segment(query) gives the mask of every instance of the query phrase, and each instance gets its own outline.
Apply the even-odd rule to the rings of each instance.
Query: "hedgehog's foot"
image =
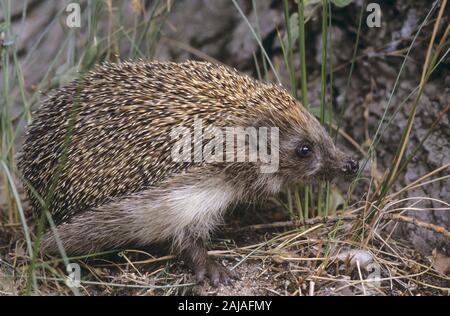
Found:
[[[216,288],[219,284],[230,285],[232,278],[235,278],[235,274],[231,271],[213,260],[208,258],[207,263],[202,266],[198,265],[193,268],[198,283],[199,282],[203,282],[206,275],[210,280],[211,284]]]
[[[207,276],[209,279],[211,284],[216,287],[220,284],[230,285],[231,279],[236,278],[235,273],[229,270],[213,260],[209,258],[203,240],[199,239],[196,239],[187,247],[182,251],[182,256],[189,264],[194,271],[197,282],[203,282]]]

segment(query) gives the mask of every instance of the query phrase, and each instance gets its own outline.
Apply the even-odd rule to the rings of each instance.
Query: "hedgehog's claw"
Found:
[[[236,274],[232,271],[229,270],[213,260],[209,259],[204,265],[199,265],[194,268],[195,275],[198,283],[204,282],[206,276],[208,277],[212,286],[216,287],[220,284],[228,285],[231,284],[232,280],[236,278]]]
[[[202,283],[208,277],[212,286],[216,287],[220,284],[228,285],[231,283],[231,279],[236,278],[236,274],[210,258],[204,245],[203,239],[199,238],[191,238],[184,249],[180,252],[182,256],[190,266],[194,272],[197,282]]]

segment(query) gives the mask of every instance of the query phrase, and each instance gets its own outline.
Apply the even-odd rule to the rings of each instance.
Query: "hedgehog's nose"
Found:
[[[351,158],[345,162],[343,169],[342,169],[344,173],[349,175],[353,175],[357,173],[359,169],[359,162]]]

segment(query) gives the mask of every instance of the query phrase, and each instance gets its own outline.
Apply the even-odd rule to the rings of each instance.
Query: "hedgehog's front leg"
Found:
[[[160,240],[165,238],[173,241],[173,249],[185,259],[195,272],[197,278],[200,282],[207,276],[213,285],[221,283],[229,283],[231,274],[218,264],[208,257],[204,242],[217,225],[223,221],[223,214],[239,197],[235,187],[231,185],[218,173],[209,173],[205,170],[201,173],[195,172],[179,175],[170,179],[156,190],[153,199],[149,198],[153,205],[162,205],[153,211],[146,212],[147,226],[154,228],[150,230],[160,232]],[[159,202],[155,203],[158,198]]]
[[[236,276],[233,272],[224,267],[212,259],[208,256],[204,241],[200,238],[191,237],[188,241],[181,253],[182,258],[190,265],[194,272],[198,282],[203,282],[206,276],[210,279],[212,285],[216,287],[221,283],[226,285],[231,282],[231,278],[235,278]]]

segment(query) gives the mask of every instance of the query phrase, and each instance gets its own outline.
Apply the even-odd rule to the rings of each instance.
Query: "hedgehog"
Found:
[[[48,227],[42,239],[42,254],[57,255],[61,244],[68,255],[78,255],[133,246],[142,247],[159,243],[168,243],[172,251],[192,267],[196,279],[200,282],[207,279],[214,285],[229,283],[234,275],[220,264],[208,257],[206,245],[211,233],[223,223],[224,213],[238,203],[247,200],[257,200],[278,193],[291,184],[302,184],[354,175],[358,169],[358,162],[338,149],[319,121],[280,85],[256,80],[229,67],[207,62],[189,61],[181,63],[168,62],[122,61],[118,63],[104,63],[50,95],[33,113],[33,120],[27,131],[18,163],[34,212],[49,211],[55,225],[53,230]],[[244,129],[267,127],[276,130],[277,139],[266,136],[272,153],[278,153],[277,168],[271,172],[262,172],[263,159],[232,159],[208,161],[207,156],[192,160],[194,150],[183,157],[192,159],[174,159],[174,147],[180,140],[172,134],[177,127],[185,128],[190,137],[194,134],[192,126],[199,120],[204,124],[201,131],[205,132],[212,127],[219,129],[238,126]],[[204,138],[187,143],[204,150],[207,144]],[[245,145],[250,143],[250,136],[245,138]]]

